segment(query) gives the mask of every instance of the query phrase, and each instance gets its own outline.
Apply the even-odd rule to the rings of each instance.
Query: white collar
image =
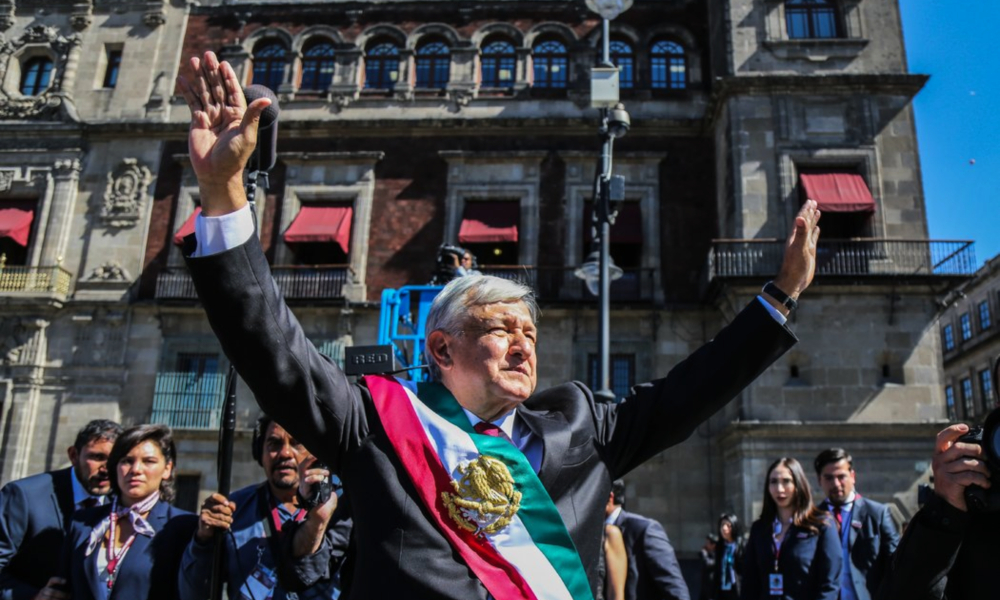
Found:
[[[77,473],[75,467],[71,467],[71,479],[72,485],[74,506],[78,506],[85,500],[92,498],[96,499],[98,505],[103,505],[105,501],[105,496],[94,496],[87,492],[77,477]]]
[[[517,444],[517,440],[514,436],[514,427],[516,412],[516,408],[505,415],[491,423],[499,428],[513,441]],[[470,411],[462,407],[462,409],[473,426],[484,421]]]
[[[840,506],[844,509],[852,509],[853,504],[856,500],[857,496],[856,490],[854,490],[848,497]],[[826,500],[831,507],[838,506],[828,499]]]
[[[618,505],[612,512],[611,514],[607,516],[605,523],[608,524],[614,524],[617,520],[623,509],[622,505]]]

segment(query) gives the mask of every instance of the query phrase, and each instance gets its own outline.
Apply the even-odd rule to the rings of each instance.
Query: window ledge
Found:
[[[843,59],[856,57],[869,43],[869,39],[844,39],[840,38],[826,39],[815,39],[770,40],[763,43],[769,50],[779,58],[806,60],[814,62],[824,62],[831,59]]]

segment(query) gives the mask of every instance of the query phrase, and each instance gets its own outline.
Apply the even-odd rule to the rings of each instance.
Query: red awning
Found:
[[[311,243],[336,242],[345,254],[349,254],[353,210],[353,206],[335,205],[307,206],[302,207],[292,224],[284,233],[284,240],[288,243]]]
[[[195,225],[197,216],[201,214],[201,207],[197,206],[193,212],[177,231],[174,233],[173,240],[174,244],[179,246],[183,244],[184,238],[195,232]]]
[[[618,214],[611,228],[611,242],[617,244],[643,244],[641,208],[639,202],[621,202],[618,207]],[[592,240],[592,217],[593,203],[588,201],[585,205],[583,226],[584,230],[584,239],[587,244]]]
[[[519,203],[514,201],[504,201],[502,202],[467,202],[458,237],[459,243],[518,242]]]
[[[816,201],[820,210],[828,212],[874,212],[876,208],[874,199],[864,179],[858,173],[801,173],[800,178],[808,198]]]
[[[10,207],[0,208],[0,237],[6,237],[11,239],[16,243],[25,247],[28,245],[34,214],[34,210],[22,208]]]

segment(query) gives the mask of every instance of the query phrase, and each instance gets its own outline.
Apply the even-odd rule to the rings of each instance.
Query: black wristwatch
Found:
[[[797,307],[798,304],[796,300],[791,297],[775,285],[773,281],[769,281],[763,287],[762,292],[772,297],[784,306],[790,311],[794,311]]]

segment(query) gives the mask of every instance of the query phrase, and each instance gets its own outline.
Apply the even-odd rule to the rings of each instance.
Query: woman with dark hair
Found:
[[[712,600],[736,600],[740,598],[741,578],[745,548],[740,522],[736,515],[723,512],[718,521],[717,535],[719,539],[716,549],[715,557]]]
[[[745,554],[741,596],[742,600],[837,600],[839,595],[839,579],[842,560],[840,542],[836,524],[826,513],[814,505],[809,484],[799,462],[793,458],[780,458],[768,468],[761,516],[752,526]]]
[[[177,595],[177,575],[181,557],[197,526],[197,516],[169,505],[174,496],[173,477],[176,461],[176,452],[170,428],[163,425],[140,425],[124,431],[117,439],[110,453],[107,466],[111,479],[111,502],[105,506],[82,510],[74,515],[63,555],[63,572],[73,600],[174,600]]]

